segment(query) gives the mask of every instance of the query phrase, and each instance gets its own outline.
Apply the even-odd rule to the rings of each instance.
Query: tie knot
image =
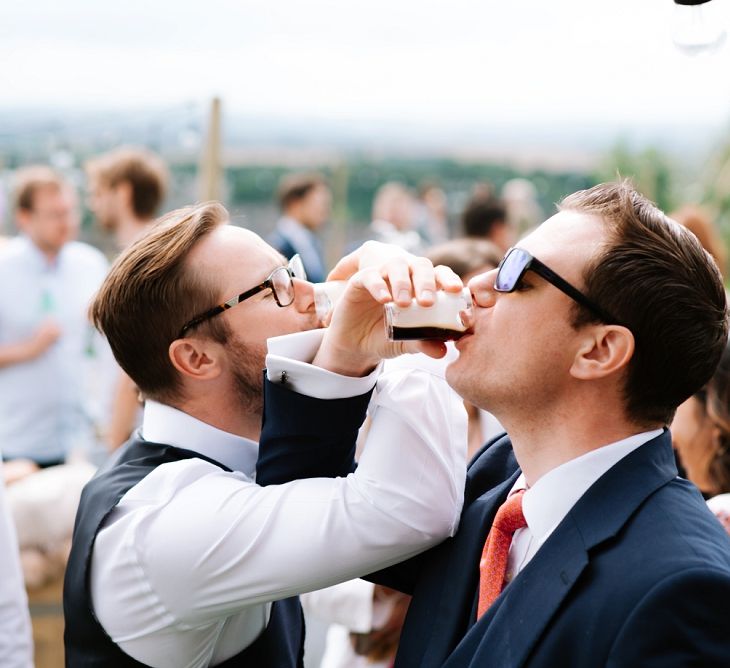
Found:
[[[525,489],[516,492],[508,497],[498,510],[493,523],[493,527],[502,532],[511,536],[516,531],[527,526],[522,509],[522,501]]]

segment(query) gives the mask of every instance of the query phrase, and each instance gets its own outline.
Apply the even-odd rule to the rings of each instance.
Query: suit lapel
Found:
[[[430,611],[433,621],[430,638],[419,666],[441,666],[473,622],[472,611],[478,590],[479,564],[484,543],[495,514],[519,475],[517,470],[512,476],[471,503],[462,515],[459,531],[439,564],[434,564],[432,577],[438,579],[442,586],[436,607]]]
[[[543,631],[588,564],[588,554],[579,530],[571,519],[563,522],[518,576],[503,592],[499,599],[472,628],[452,656],[448,665],[465,666],[463,656],[473,656],[481,646],[486,654],[500,658],[499,666],[519,666],[523,664]]]
[[[674,478],[677,474],[669,435],[666,430],[662,435],[642,446],[620,461],[605,474],[585,493],[527,565],[506,589],[483,617],[470,629],[444,665],[453,668],[467,666],[477,656],[494,658],[494,665],[514,667],[523,665],[553,616],[559,612],[561,604],[589,563],[591,549],[617,534],[647,497]],[[494,500],[490,507],[493,517],[498,503]]]

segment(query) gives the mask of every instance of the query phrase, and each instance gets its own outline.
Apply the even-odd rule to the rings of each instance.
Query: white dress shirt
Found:
[[[118,371],[108,346],[89,321],[87,312],[89,303],[107,273],[108,262],[97,249],[79,242],[67,242],[53,263],[26,237],[20,236],[11,240],[0,252],[0,345],[16,344],[30,339],[45,319],[52,318],[60,326],[61,334],[57,341],[35,359],[0,368],[0,446],[6,458],[29,457],[40,462],[62,459],[71,451],[77,449],[88,453],[97,444],[96,422],[104,419]]]
[[[506,582],[510,581],[523,569],[587,490],[605,473],[623,458],[645,443],[661,434],[663,430],[657,429],[632,436],[596,449],[569,461],[544,474],[532,487],[528,487],[523,473],[517,480],[510,493],[525,489],[521,508],[528,526],[515,532],[510,548],[507,567]]]
[[[149,666],[179,668],[215,665],[243,650],[259,636],[269,620],[271,601],[326,586],[385,567],[420,552],[457,531],[465,478],[466,418],[462,403],[440,375],[416,369],[401,369],[381,374],[371,405],[373,423],[357,471],[344,478],[302,480],[259,488],[253,481],[256,444],[213,428],[173,408],[147,402],[142,430],[144,438],[200,452],[236,470],[231,474],[199,458],[160,465],[126,493],[96,538],[91,565],[91,591],[95,614],[108,634],[129,655]],[[372,386],[378,370],[367,380],[342,377],[285,357],[286,340],[298,351],[315,349],[322,332],[305,332],[273,341],[278,353],[266,361],[274,383],[285,373],[290,387],[305,379],[317,395],[317,379],[324,379],[324,394],[334,390],[332,382],[338,380],[338,396],[355,395]]]

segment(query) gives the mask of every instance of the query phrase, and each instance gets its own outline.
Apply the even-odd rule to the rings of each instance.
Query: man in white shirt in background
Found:
[[[277,666],[301,666],[303,634],[299,601],[285,598],[361,575],[421,551],[455,532],[464,484],[466,423],[462,403],[438,375],[412,370],[383,374],[370,407],[374,414],[371,437],[355,473],[337,479],[312,477],[350,473],[351,456],[334,456],[338,444],[355,438],[349,421],[361,422],[380,368],[361,368],[359,346],[381,355],[395,353],[398,346],[385,342],[381,303],[392,299],[408,304],[414,292],[423,303],[431,302],[437,285],[457,292],[462,283],[449,269],[434,270],[429,262],[393,259],[387,267],[364,268],[346,291],[338,341],[347,340],[347,332],[371,321],[371,337],[344,345],[346,364],[339,367],[337,355],[309,366],[320,342],[334,330],[308,331],[317,326],[311,285],[304,280],[298,257],[287,265],[281,255],[249,231],[229,225],[227,211],[214,202],[173,212],[119,257],[91,307],[95,323],[107,336],[119,362],[146,397],[142,430],[122,448],[118,461],[87,484],[79,510],[64,591],[68,666]],[[276,412],[276,401],[267,405],[263,434],[260,429],[263,406],[262,374],[267,338],[298,331],[270,342],[265,390],[269,398],[307,385],[313,402],[337,396],[312,418],[329,425],[328,435],[312,448],[297,449],[297,470],[306,480],[263,487],[253,482],[272,482],[280,462],[265,459],[267,444],[299,434],[302,422]],[[370,264],[365,250],[358,256],[363,266]]]
[[[106,421],[112,385],[118,370],[105,340],[95,331],[88,318],[89,301],[106,274],[109,265],[99,250],[75,240],[80,225],[75,189],[50,167],[38,166],[18,169],[14,186],[15,218],[20,234],[0,250],[0,449],[5,460],[4,474],[7,485],[7,505],[15,522],[25,580],[28,587],[39,586],[62,573],[81,489],[94,472],[94,466],[85,461],[101,448],[100,425]],[[70,455],[74,463],[65,463]]]
[[[89,321],[87,311],[90,299],[107,273],[108,265],[102,253],[89,245],[76,241],[79,225],[76,193],[70,185],[48,167],[38,166],[19,170],[16,176],[14,198],[16,221],[20,233],[0,251],[0,442],[5,459],[28,459],[42,467],[62,463],[72,450],[90,451],[97,442],[97,416],[92,413],[88,383],[94,375],[99,379],[99,366],[109,359],[108,349]]]

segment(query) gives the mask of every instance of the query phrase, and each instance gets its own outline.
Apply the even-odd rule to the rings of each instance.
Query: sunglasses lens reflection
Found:
[[[529,260],[529,255],[516,249],[508,254],[498,272],[495,288],[498,291],[507,292],[512,291],[523,272],[526,265]]]

